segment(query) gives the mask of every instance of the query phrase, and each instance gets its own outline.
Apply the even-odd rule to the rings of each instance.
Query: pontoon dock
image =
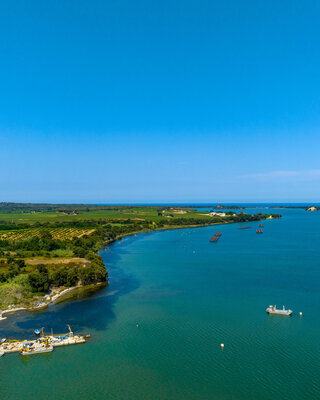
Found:
[[[28,355],[42,353],[50,351],[49,349],[56,347],[77,344],[81,344],[86,342],[86,339],[90,337],[90,335],[74,335],[70,328],[70,332],[66,334],[56,335],[43,335],[43,333],[41,337],[34,340],[26,340],[22,341],[2,339],[0,346],[0,354],[4,352],[4,354],[17,352],[23,355]]]

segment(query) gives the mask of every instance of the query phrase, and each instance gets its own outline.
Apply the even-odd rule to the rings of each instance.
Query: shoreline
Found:
[[[160,231],[175,230],[185,229],[192,228],[200,228],[218,225],[223,225],[240,223],[244,223],[246,222],[240,222],[236,221],[238,222],[219,222],[208,224],[187,225],[181,226],[175,226],[171,227],[159,228],[153,230],[147,229],[149,230],[142,230],[124,234],[118,236],[114,239],[112,239],[108,241],[107,240],[105,244],[101,249],[101,250],[105,248],[108,245],[114,243],[119,240],[120,240],[125,237],[132,236],[134,236],[141,233],[147,233]],[[258,221],[247,221],[246,223],[252,222],[260,222]],[[267,218],[263,219],[266,220]]]
[[[34,312],[38,311],[43,310],[53,304],[58,304],[57,301],[67,295],[78,290],[82,292],[88,292],[93,289],[97,290],[101,287],[108,285],[108,281],[104,282],[99,282],[93,285],[78,286],[74,286],[69,288],[63,288],[59,291],[56,287],[52,295],[48,294],[42,297],[42,301],[38,302],[35,306],[31,307],[22,307],[24,306],[13,308],[7,309],[0,312],[0,322],[8,317],[4,315],[10,315],[20,311]],[[48,302],[48,296],[51,297]],[[60,301],[63,302],[64,300]]]
[[[102,250],[108,245],[114,243],[119,240],[120,240],[125,237],[132,236],[134,236],[141,233],[145,233],[161,231],[172,230],[176,230],[192,228],[200,228],[219,225],[235,224],[250,223],[254,223],[265,220],[270,219],[276,219],[278,218],[274,218],[270,215],[269,217],[261,219],[262,220],[246,221],[238,221],[220,222],[210,223],[205,224],[189,225],[175,226],[162,228],[158,228],[153,230],[148,229],[146,230],[142,230],[124,234],[118,236],[114,239],[107,241],[106,242],[101,249]]]
[[[99,282],[95,284],[83,286],[75,286],[68,288],[62,288],[61,292],[56,288],[52,289],[59,292],[52,294],[49,293],[42,297],[40,301],[36,305],[32,307],[22,307],[24,306],[9,309],[2,311],[0,309],[0,322],[8,318],[3,315],[10,315],[20,311],[37,312],[35,311],[43,310],[51,305],[56,303],[56,301],[62,298],[66,295],[78,289],[84,292],[89,291],[94,288],[98,290],[100,287],[108,285],[108,280],[105,282]],[[184,229],[192,228],[200,228],[219,225],[223,225],[241,223],[243,222],[236,222],[230,221],[228,222],[220,222],[205,224],[193,225],[175,226],[162,228],[158,228],[153,230],[148,229],[127,233],[120,235],[113,239],[106,241],[99,251],[103,250],[109,245],[121,240],[126,237],[132,236],[136,236],[137,234],[154,232],[161,231]],[[248,221],[245,223],[254,222],[260,222],[258,221]],[[60,301],[62,302],[68,300],[68,298]],[[265,220],[269,218],[265,218],[261,220]],[[50,300],[47,302],[49,296]]]

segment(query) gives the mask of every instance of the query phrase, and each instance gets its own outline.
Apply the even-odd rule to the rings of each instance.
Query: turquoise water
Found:
[[[308,213],[301,209],[279,210],[283,219],[264,221],[264,235],[255,234],[256,223],[251,223],[253,229],[239,230],[237,224],[215,227],[155,232],[127,238],[101,252],[110,272],[110,285],[89,298],[50,307],[49,311],[36,314],[17,314],[0,323],[0,336],[30,336],[33,329],[43,326],[56,332],[65,330],[65,324],[69,322],[75,331],[92,333],[92,340],[85,345],[57,349],[51,354],[31,357],[26,360],[17,355],[7,355],[0,359],[0,399],[114,399],[271,400],[320,399],[320,321],[318,313],[320,305],[320,213]],[[284,304],[296,312],[291,318],[270,316],[265,313],[265,307],[275,303],[280,307]],[[209,243],[209,237],[218,230],[224,233],[218,243]],[[220,347],[220,342],[226,344],[223,351]]]

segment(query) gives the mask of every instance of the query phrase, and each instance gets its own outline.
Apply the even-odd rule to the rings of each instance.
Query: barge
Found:
[[[0,345],[0,356],[10,353],[19,353],[23,356],[26,356],[36,354],[52,352],[55,347],[86,343],[87,339],[90,338],[90,335],[86,335],[74,334],[68,325],[69,332],[65,334],[59,335],[43,335],[43,329],[41,329],[41,337],[34,340],[14,340],[2,339]]]
[[[220,237],[222,234],[222,232],[217,232],[214,234],[215,235],[211,237],[209,241],[212,242],[217,242]]]

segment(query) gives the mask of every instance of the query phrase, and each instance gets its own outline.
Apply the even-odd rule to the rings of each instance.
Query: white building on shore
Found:
[[[226,215],[226,213],[222,212],[210,212],[209,215],[212,216],[216,216],[225,217]]]

